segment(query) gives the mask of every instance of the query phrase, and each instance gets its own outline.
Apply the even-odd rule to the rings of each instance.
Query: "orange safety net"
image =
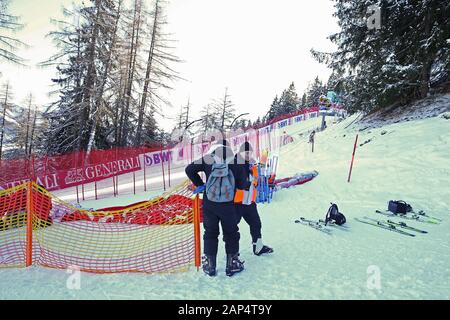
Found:
[[[0,267],[23,267],[31,264],[54,268],[76,268],[82,271],[98,273],[137,272],[155,273],[185,271],[197,258],[199,245],[193,240],[198,237],[193,233],[199,230],[193,226],[200,223],[200,208],[195,213],[193,195],[186,182],[167,193],[152,200],[112,210],[93,211],[77,208],[55,197],[45,189],[33,183],[28,183],[9,189],[0,191]]]
[[[10,189],[0,191],[0,266],[13,267],[18,267],[25,266],[26,246],[26,230],[27,218],[26,207],[27,203],[26,198],[27,188],[26,184],[23,184]]]

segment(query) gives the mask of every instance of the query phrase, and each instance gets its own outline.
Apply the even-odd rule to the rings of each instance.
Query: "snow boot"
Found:
[[[227,254],[226,274],[228,276],[232,276],[236,273],[238,273],[244,270],[244,261],[240,261],[239,258],[239,253],[235,253],[237,254]]]
[[[273,251],[273,249],[263,244],[261,238],[259,238],[256,243],[253,243],[253,253],[258,256],[265,254],[272,253]]]
[[[212,277],[212,276],[216,276],[216,256],[209,256],[205,255],[202,259],[202,268],[205,274],[206,274]]]

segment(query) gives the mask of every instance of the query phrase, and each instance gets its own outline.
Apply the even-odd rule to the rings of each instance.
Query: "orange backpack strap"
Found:
[[[244,190],[238,189],[237,189],[235,193],[234,202],[235,203],[242,203],[242,202],[244,198]]]

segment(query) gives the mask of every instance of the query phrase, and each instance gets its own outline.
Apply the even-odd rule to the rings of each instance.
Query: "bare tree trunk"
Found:
[[[5,125],[6,113],[8,104],[9,88],[9,83],[6,84],[6,89],[4,102],[3,107],[3,111],[2,126],[0,138],[0,161],[2,158],[2,152],[4,135]]]
[[[122,98],[120,94],[116,102],[116,105],[114,113],[114,144],[116,147],[120,145],[120,132],[121,128],[120,126],[121,124],[119,118],[119,109],[120,109],[122,105],[121,100]],[[121,89],[123,85],[123,75],[121,75],[120,78],[119,85],[119,89]]]
[[[36,125],[37,115],[37,107],[35,104],[34,115],[33,121],[30,138],[30,142],[29,146],[28,155],[31,155],[32,153],[33,144],[34,140],[34,134]]]
[[[222,120],[221,127],[222,131],[224,129],[225,121],[225,116],[226,110],[227,104],[226,106],[227,100],[227,95],[228,97],[227,93],[228,89],[227,87],[225,90],[224,100],[223,101],[222,116]]]
[[[155,5],[155,10],[152,29],[152,33],[150,46],[148,59],[147,64],[146,74],[144,84],[142,97],[139,109],[138,121],[135,141],[135,145],[139,145],[141,142],[142,133],[142,129],[145,112],[145,108],[147,99],[147,95],[149,91],[150,75],[151,75],[155,44],[156,42],[158,15],[159,17],[159,0],[156,0]]]
[[[186,127],[189,123],[189,119],[190,103],[190,98],[188,98],[188,100],[186,108],[185,126]]]
[[[182,121],[183,115],[183,106],[181,105],[179,117],[179,128],[183,128],[183,123],[182,125],[183,121],[182,123],[183,119]]]
[[[96,130],[98,121],[102,113],[101,111],[103,103],[103,95],[105,87],[109,73],[112,62],[112,54],[115,48],[117,39],[117,33],[121,10],[122,0],[120,0],[118,6],[116,19],[114,23],[114,27],[113,32],[110,49],[108,55],[106,65],[102,76],[100,82],[100,86],[97,96],[95,106],[93,121],[91,129],[88,143],[87,148],[86,157],[88,157],[94,145]]]
[[[84,84],[84,90],[82,101],[82,110],[80,114],[80,118],[79,137],[77,149],[79,150],[83,147],[86,142],[84,138],[84,132],[89,119],[91,99],[92,94],[94,93],[95,87],[95,49],[97,41],[99,30],[99,21],[101,10],[101,0],[95,0],[95,6],[97,10],[95,15],[94,28],[91,36],[89,48],[88,53],[88,58],[89,64],[86,77],[86,80]]]
[[[141,0],[135,0],[135,7],[132,36],[130,52],[129,69],[127,82],[125,96],[125,106],[122,111],[121,120],[122,127],[120,141],[122,146],[126,144],[128,132],[124,125],[128,119],[128,115],[130,106],[134,77],[135,73],[137,52],[139,41],[140,24],[141,16]]]
[[[26,126],[26,129],[24,147],[24,152],[26,157],[28,158],[29,154],[28,153],[28,144],[30,125],[31,109],[32,99],[32,94],[29,95],[28,110]]]

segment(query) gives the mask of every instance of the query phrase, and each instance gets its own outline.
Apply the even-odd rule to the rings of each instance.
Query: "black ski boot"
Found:
[[[239,258],[239,253],[235,253],[237,254],[227,254],[226,274],[228,276],[232,276],[236,273],[238,273],[244,270],[244,261],[240,261]]]
[[[216,276],[216,256],[203,256],[202,259],[202,268],[205,274],[206,274],[212,277],[212,276]]]
[[[258,256],[265,254],[272,253],[273,253],[273,249],[263,244],[261,238],[259,238],[256,243],[253,243],[253,253]]]

